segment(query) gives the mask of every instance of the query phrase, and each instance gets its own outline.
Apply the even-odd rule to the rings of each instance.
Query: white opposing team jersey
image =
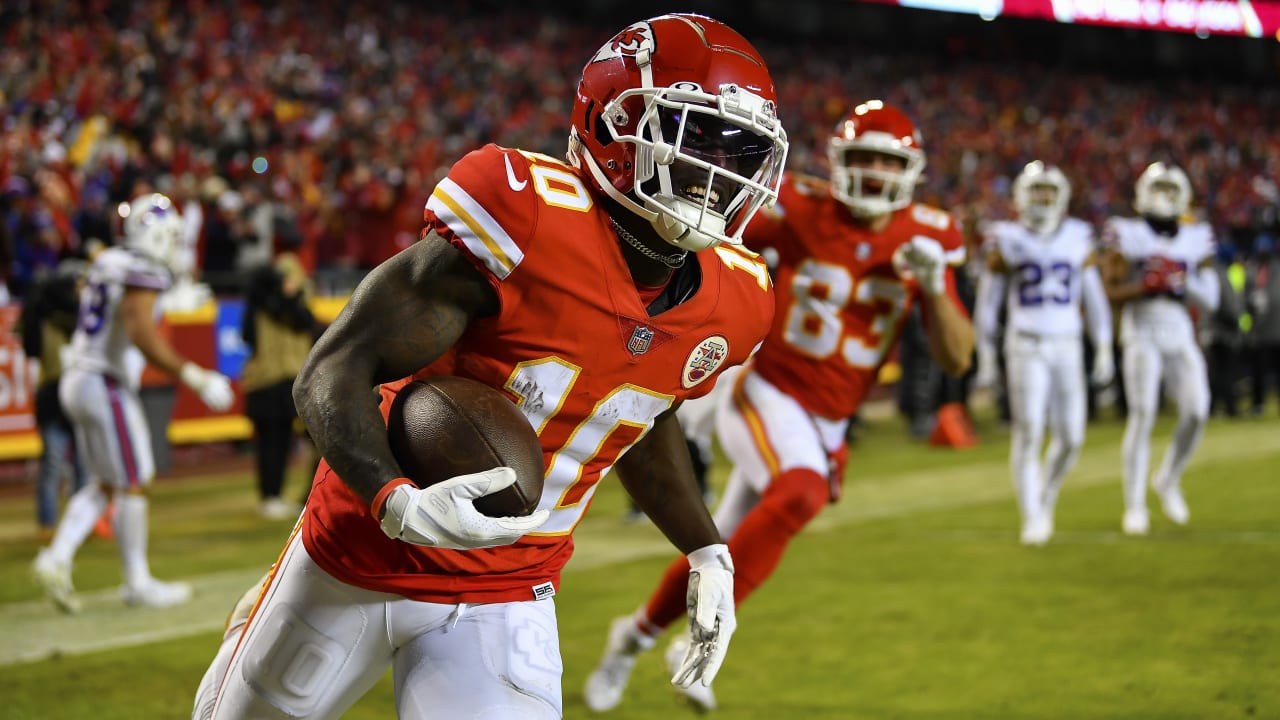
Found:
[[[993,222],[987,233],[1008,269],[1006,304],[1007,312],[1006,326],[1010,331],[1041,336],[1078,336],[1081,331],[1082,272],[1094,249],[1092,229],[1085,221],[1068,217],[1053,234],[1041,235],[1014,221]]]
[[[110,375],[126,385],[132,385],[131,378],[137,373],[131,372],[127,352],[132,346],[121,318],[120,307],[126,288],[132,287],[163,291],[169,287],[171,279],[169,270],[153,260],[119,247],[105,249],[96,256],[88,272],[85,285],[81,292],[77,326],[72,338],[66,368]]]
[[[1215,252],[1212,230],[1206,223],[1181,223],[1175,236],[1167,237],[1157,234],[1144,218],[1116,218],[1107,220],[1106,241],[1128,261],[1134,277],[1140,276],[1150,258],[1161,256],[1173,261],[1187,273],[1193,273],[1207,259],[1212,258]],[[1177,298],[1166,296],[1153,296],[1131,300],[1123,306],[1121,320],[1121,342],[1139,332],[1158,332],[1166,338],[1177,336],[1188,340],[1194,340],[1194,327],[1184,302]]]

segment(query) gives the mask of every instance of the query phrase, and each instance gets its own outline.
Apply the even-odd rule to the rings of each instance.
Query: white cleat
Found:
[[[69,564],[56,561],[48,548],[44,548],[37,555],[32,568],[34,578],[59,610],[69,614],[78,613],[81,609],[80,600],[75,594],[71,579]]]
[[[191,585],[183,582],[165,582],[152,578],[137,586],[121,586],[121,598],[126,605],[153,608],[165,608],[183,604],[190,600],[192,593]]]
[[[593,711],[602,712],[611,710],[619,704],[639,654],[653,647],[656,641],[638,630],[631,615],[616,618],[612,621],[604,654],[600,662],[589,676],[584,689],[584,698],[587,706]]]
[[[706,713],[715,710],[717,706],[716,697],[711,687],[704,686],[700,679],[687,688],[673,685],[677,693],[699,713]],[[665,652],[664,657],[669,673],[674,677],[681,667],[689,649],[690,642],[687,633],[683,633],[674,639]]]
[[[1163,512],[1168,519],[1178,525],[1185,525],[1189,520],[1189,509],[1179,487],[1175,484],[1159,482],[1154,477],[1151,484],[1160,501]]]
[[[296,519],[302,510],[301,506],[282,499],[278,497],[274,497],[262,500],[260,507],[260,513],[263,518],[269,520],[292,520]]]
[[[1125,534],[1131,536],[1144,536],[1148,534],[1149,528],[1149,516],[1146,508],[1132,508],[1125,511],[1122,521],[1122,529]]]
[[[1043,546],[1050,540],[1053,534],[1053,521],[1049,516],[1041,514],[1032,517],[1024,522],[1021,533],[1021,544],[1029,546]]]

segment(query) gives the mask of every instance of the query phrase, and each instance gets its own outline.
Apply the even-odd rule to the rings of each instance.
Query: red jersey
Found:
[[[573,548],[571,534],[588,507],[602,475],[651,428],[656,417],[680,401],[709,393],[720,370],[743,362],[762,341],[772,319],[774,303],[768,270],[758,257],[739,248],[721,247],[688,256],[700,269],[701,283],[687,300],[651,318],[643,304],[605,210],[576,170],[550,157],[489,145],[462,158],[435,189],[425,209],[426,225],[463,251],[495,289],[502,308],[496,316],[474,321],[448,355],[417,372],[414,377],[448,374],[475,379],[505,392],[519,406],[540,435],[547,473],[540,507],[552,511],[547,524],[509,547],[464,551],[420,547],[385,537],[367,505],[326,464],[320,467],[304,516],[303,539],[310,554],[327,572],[352,585],[433,602],[497,602],[532,599],[552,593]],[[381,387],[384,418],[396,391],[412,378]]]
[[[830,419],[846,419],[857,410],[900,334],[908,308],[921,291],[914,279],[904,279],[894,270],[893,253],[919,235],[939,241],[953,266],[964,261],[963,238],[949,212],[916,203],[894,213],[885,229],[877,234],[855,220],[846,206],[831,196],[828,183],[815,178],[792,175],[784,178],[778,202],[769,210],[758,214],[744,234],[745,245],[760,252],[772,248],[778,259],[774,273],[777,309],[768,338],[753,361],[754,371],[801,404],[808,412]],[[948,291],[958,304],[952,273],[948,271]]]

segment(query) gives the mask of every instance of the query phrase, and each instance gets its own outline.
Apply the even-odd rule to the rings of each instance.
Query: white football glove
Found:
[[[946,254],[940,243],[930,237],[916,236],[899,248],[894,257],[894,264],[900,276],[914,275],[923,293],[930,296],[936,296],[945,292],[947,263]]]
[[[700,680],[703,686],[710,686],[726,655],[731,636],[736,628],[733,582],[734,567],[726,545],[717,544],[704,547],[689,553],[690,571],[687,596],[691,642],[686,656],[670,682],[686,689]]]
[[[997,385],[999,372],[996,350],[992,343],[985,341],[980,341],[977,345],[977,367],[973,381],[974,388],[991,389]]]
[[[1105,387],[1113,381],[1115,373],[1115,367],[1112,346],[1108,344],[1104,345],[1096,346],[1090,378],[1090,382],[1097,387]]]
[[[393,490],[385,502],[381,528],[391,538],[418,545],[460,550],[494,547],[512,544],[526,534],[540,527],[549,518],[549,510],[543,509],[522,517],[490,517],[477,510],[473,503],[475,499],[507,488],[516,481],[516,472],[508,467],[498,467],[483,472],[458,476],[423,489],[405,483]]]
[[[189,362],[183,365],[180,372],[180,380],[197,394],[207,407],[216,412],[221,412],[230,408],[234,400],[234,392],[227,377],[215,371],[205,369],[193,363]]]

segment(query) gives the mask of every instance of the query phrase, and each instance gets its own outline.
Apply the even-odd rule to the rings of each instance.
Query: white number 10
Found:
[[[674,397],[629,384],[624,384],[614,389],[598,402],[589,416],[572,431],[567,442],[553,454],[547,465],[543,494],[539,507],[551,510],[551,518],[535,535],[562,535],[570,533],[582,517],[598,485],[597,481],[583,482],[587,470],[596,478],[603,476],[611,466],[611,459],[603,459],[598,456],[611,436],[624,428],[630,428],[633,437],[620,452],[618,457],[641,438],[658,416],[672,405]],[[550,420],[562,407],[581,371],[580,367],[556,357],[518,364],[504,387],[518,397],[518,403],[540,436]]]

